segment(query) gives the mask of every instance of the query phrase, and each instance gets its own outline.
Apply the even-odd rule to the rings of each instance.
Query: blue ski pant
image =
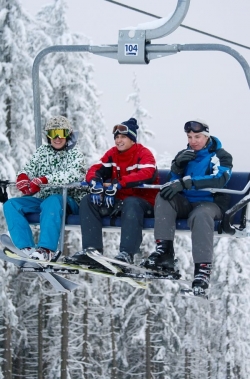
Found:
[[[51,195],[45,199],[42,199],[30,196],[25,196],[17,198],[11,198],[3,205],[3,209],[9,232],[12,240],[16,247],[20,249],[28,247],[34,247],[35,245],[31,228],[25,216],[28,213],[40,213],[40,233],[37,245],[39,247],[43,247],[55,251],[57,248],[61,230],[63,211],[63,200],[62,195],[56,194],[55,195]],[[78,207],[77,203],[71,198],[69,198],[71,208],[74,207],[74,213],[77,213]]]
[[[132,256],[138,252],[142,241],[142,237],[143,221],[144,217],[154,217],[154,210],[152,205],[144,199],[137,197],[131,197],[124,199],[120,216],[121,218],[121,228],[120,251],[124,251],[128,253]],[[82,245],[83,249],[90,247],[103,251],[102,228],[102,222],[101,207],[92,203],[90,195],[85,195],[81,201],[80,206],[80,218],[82,237]],[[111,211],[112,211],[112,208],[107,208]]]
[[[176,219],[186,219],[191,232],[193,259],[194,263],[201,263],[212,262],[213,254],[214,221],[214,220],[222,218],[222,212],[218,205],[212,202],[200,202],[190,203],[185,197],[180,194],[175,195],[171,201],[165,200],[158,194],[156,198],[155,207],[155,222],[154,233],[155,239],[168,240],[174,240],[176,225]]]

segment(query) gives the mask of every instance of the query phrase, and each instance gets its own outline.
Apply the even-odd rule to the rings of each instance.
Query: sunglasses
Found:
[[[186,133],[190,133],[188,132],[193,131],[195,133],[204,132],[204,131],[209,133],[209,129],[208,126],[202,124],[202,123],[195,121],[190,121],[184,124],[184,130]]]
[[[68,129],[49,129],[47,133],[47,137],[51,139],[54,139],[58,137],[59,138],[66,138],[68,137],[70,133]]]

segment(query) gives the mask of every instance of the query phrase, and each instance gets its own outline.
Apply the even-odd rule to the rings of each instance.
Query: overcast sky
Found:
[[[155,138],[148,144],[161,153],[167,151],[174,156],[178,151],[186,146],[186,136],[183,131],[184,123],[197,117],[206,120],[210,127],[210,132],[221,140],[224,148],[234,156],[234,171],[249,171],[250,115],[250,91],[243,70],[237,61],[229,55],[221,52],[182,52],[168,57],[153,60],[147,65],[120,65],[116,60],[95,56],[91,59],[95,69],[95,81],[102,95],[100,100],[103,114],[110,131],[115,124],[131,117],[133,106],[125,101],[127,97],[133,90],[132,85],[133,73],[136,72],[141,94],[142,105],[153,117],[147,120],[148,127],[155,133]],[[80,32],[91,38],[91,44],[118,44],[118,29],[128,26],[135,26],[139,23],[147,22],[153,19],[134,11],[119,7],[104,0],[69,0],[67,13],[69,26],[72,32]],[[249,21],[250,9],[250,0],[191,0],[190,8],[182,24],[250,46],[250,25]],[[175,32],[164,38],[152,40],[152,44],[172,44],[215,43],[224,44],[236,50],[250,63],[250,51],[179,27]],[[163,17],[174,11],[178,0],[122,0],[123,3]],[[21,0],[23,7],[33,15],[44,5],[49,4],[49,0]]]

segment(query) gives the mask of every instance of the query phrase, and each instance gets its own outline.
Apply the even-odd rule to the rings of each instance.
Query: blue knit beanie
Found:
[[[131,118],[127,121],[125,121],[118,125],[124,125],[128,127],[128,133],[119,133],[119,130],[116,131],[114,135],[114,139],[118,134],[124,134],[129,138],[136,143],[137,135],[137,129],[139,129],[139,126],[137,125],[137,121],[135,118]]]

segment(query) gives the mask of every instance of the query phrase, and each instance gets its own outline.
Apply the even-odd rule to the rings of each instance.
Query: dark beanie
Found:
[[[137,136],[137,129],[139,129],[139,126],[137,124],[137,120],[135,118],[131,118],[127,121],[125,121],[118,125],[126,125],[128,128],[128,133],[126,134],[125,135],[133,141],[136,142]],[[114,136],[114,139],[117,134],[122,134],[124,133],[119,133],[119,131],[117,131]]]

